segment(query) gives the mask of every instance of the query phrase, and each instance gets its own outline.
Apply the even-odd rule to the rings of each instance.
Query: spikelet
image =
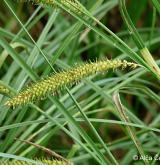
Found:
[[[26,0],[27,3],[27,1],[32,3],[33,4],[39,5],[48,6],[57,7],[54,2],[54,0]]]
[[[62,88],[71,84],[71,85],[79,81],[83,78],[87,77],[96,73],[102,73],[110,69],[115,69],[120,67],[123,69],[127,67],[135,68],[139,65],[137,64],[123,60],[101,60],[101,61],[86,63],[72,68],[65,71],[62,71],[35,83],[28,87],[6,102],[5,105],[9,107],[15,108],[15,107],[20,105],[24,105],[30,102],[43,98],[49,94],[54,93],[58,91]]]
[[[4,95],[8,95],[6,96],[10,95],[11,92],[10,91],[7,87],[0,83],[0,94]]]
[[[41,164],[40,163],[47,165],[73,165],[73,163],[65,162],[66,161],[52,160],[42,159],[44,160],[39,160],[37,163]],[[15,160],[11,161],[0,161],[0,165],[36,165],[33,163],[29,163],[24,161],[18,160]]]
[[[33,3],[47,6],[58,7],[58,6],[60,7],[61,5],[66,7],[73,12],[80,14],[81,14],[84,8],[82,8],[82,7],[78,1],[76,0],[28,0],[28,2],[32,2]]]

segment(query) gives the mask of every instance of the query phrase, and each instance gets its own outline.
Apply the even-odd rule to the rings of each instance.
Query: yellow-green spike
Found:
[[[41,163],[47,165],[73,165],[73,163],[69,162],[71,163],[68,162],[56,160],[50,160],[45,159],[41,160],[37,160],[37,165],[39,163],[40,164]],[[18,160],[15,160],[11,161],[0,161],[0,165],[36,165],[33,163],[29,163],[25,161]]]
[[[112,69],[123,68],[129,67],[134,68],[138,66],[138,64],[137,64],[123,60],[101,60],[101,61],[86,63],[72,68],[65,71],[60,72],[53,75],[35,83],[28,87],[6,102],[5,105],[9,107],[13,107],[13,108],[20,105],[24,105],[28,103],[33,101],[38,100],[46,96],[46,95],[54,93],[61,89],[62,87],[75,83],[83,78],[87,77],[96,73],[102,73],[107,70]]]

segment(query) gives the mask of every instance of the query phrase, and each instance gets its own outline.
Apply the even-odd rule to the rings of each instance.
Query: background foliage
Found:
[[[159,123],[160,119],[159,110],[160,105],[159,88],[159,73],[158,68],[151,57],[158,61],[160,51],[159,47],[160,39],[159,19],[160,8],[160,4],[158,0],[143,0],[139,1],[131,0],[126,1],[122,0],[89,0],[91,1],[83,0],[80,1],[85,7],[84,13],[80,13],[67,6],[57,7],[61,4],[61,0],[56,0],[57,4],[56,6],[34,4],[30,2],[3,0],[0,7],[0,83],[10,88],[12,95],[33,82],[52,74],[56,71],[65,69],[87,61],[95,61],[99,59],[124,59],[141,64],[143,67],[132,70],[117,70],[97,75],[87,78],[76,84],[65,88],[44,99],[23,107],[18,107],[14,110],[7,108],[4,104],[9,97],[0,94],[0,155],[3,160],[7,158],[22,159],[30,160],[34,158],[53,158],[45,151],[35,146],[15,139],[16,138],[29,141],[52,150],[70,160],[75,164],[91,165],[98,164],[121,164],[125,165],[132,164],[158,164],[158,161],[152,160],[148,162],[144,160],[133,160],[133,156],[135,155],[152,157],[159,153]]]

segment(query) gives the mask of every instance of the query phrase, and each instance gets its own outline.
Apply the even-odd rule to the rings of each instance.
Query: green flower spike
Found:
[[[11,92],[9,88],[0,82],[0,94],[8,96],[10,96],[12,92]]]
[[[73,163],[68,163],[64,161],[52,160],[44,160],[46,159],[36,162],[40,164],[51,165],[73,165]],[[0,165],[34,165],[36,164],[26,162],[24,161],[18,160],[14,160],[12,161],[4,161],[0,162]]]
[[[74,0],[27,0],[36,4],[45,5],[54,7],[58,7],[57,3],[60,5],[62,5],[66,7],[72,11],[80,14],[83,13],[83,9],[84,10],[81,5],[80,5],[78,1]]]
[[[100,61],[87,63],[74,67],[65,71],[60,72],[53,75],[33,84],[24,90],[22,91],[12,98],[5,103],[6,106],[15,108],[15,107],[20,105],[24,105],[30,102],[41,99],[47,96],[48,94],[55,93],[60,89],[68,85],[71,85],[77,82],[83,78],[87,77],[96,73],[102,73],[110,69],[115,69],[120,67],[123,69],[127,67],[135,68],[139,65],[137,64],[123,60],[103,60],[105,61]]]

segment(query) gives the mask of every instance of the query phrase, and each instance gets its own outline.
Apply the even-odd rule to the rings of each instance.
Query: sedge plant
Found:
[[[159,12],[159,2],[155,0],[149,2],[145,1],[132,1],[127,3],[123,0],[101,0],[97,1],[73,0],[28,0],[24,3],[21,1],[15,1],[3,0],[0,12],[0,24],[5,25],[0,28],[0,74],[1,78],[0,85],[0,106],[1,110],[0,127],[0,150],[1,164],[31,164],[31,162],[41,164],[65,164],[68,162],[73,162],[73,164],[98,164],[102,165],[119,164],[151,164],[156,165],[158,161],[146,160],[142,158],[151,157],[159,153],[159,115],[158,110],[160,105],[159,88],[158,82],[159,76],[159,61],[155,61],[158,50],[158,45],[160,41],[159,34],[159,28],[155,26],[158,21],[156,12]],[[64,156],[67,162],[49,159],[48,160],[47,149]],[[151,12],[153,6],[153,15],[147,12],[147,5],[151,7],[149,9]],[[136,21],[145,25],[140,28],[137,26]],[[115,20],[123,18],[122,25]],[[147,16],[143,21],[141,17],[142,13]],[[136,154],[138,160],[132,160]],[[117,10],[121,12],[114,17]],[[112,28],[119,29],[113,33]],[[17,138],[22,140],[17,142]],[[5,16],[2,11],[7,13]],[[136,7],[136,11],[132,12]]]

